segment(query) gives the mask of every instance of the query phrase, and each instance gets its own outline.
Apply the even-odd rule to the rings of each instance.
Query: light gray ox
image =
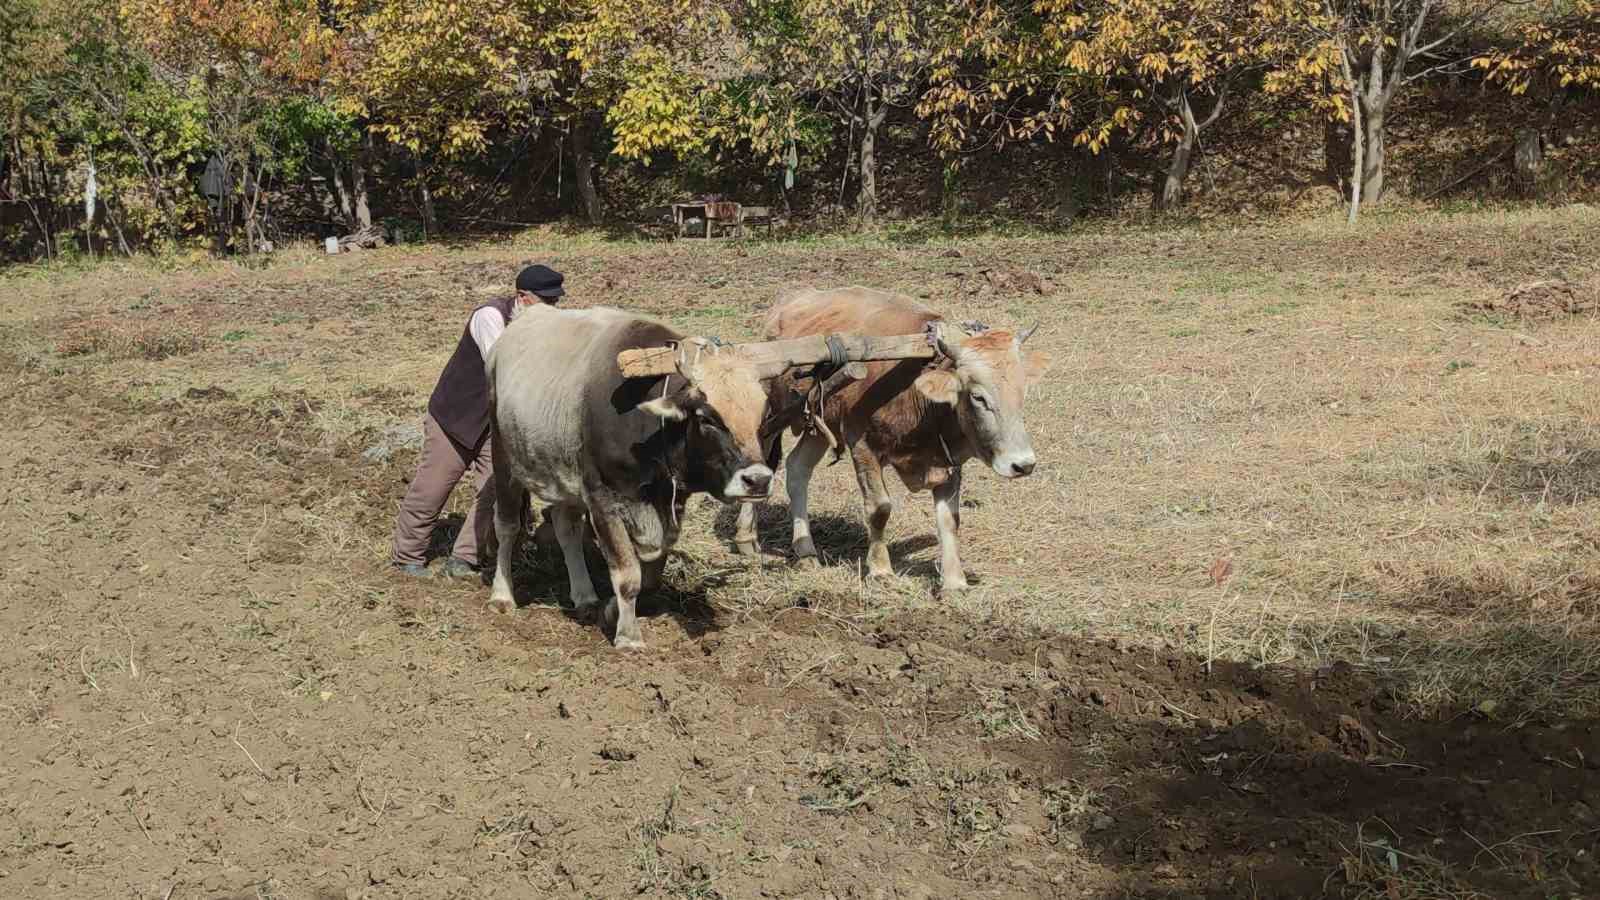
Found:
[[[611,308],[573,310],[537,305],[522,312],[497,341],[488,359],[496,505],[497,562],[489,606],[505,612],[513,608],[511,565],[522,535],[524,510],[529,494],[546,503],[563,553],[574,607],[591,615],[599,602],[584,561],[583,521],[586,514],[610,573],[614,597],[604,610],[607,621],[615,620],[614,646],[625,650],[644,647],[636,614],[637,595],[658,580],[667,552],[676,540],[685,502],[692,493],[707,492],[724,503],[765,497],[773,471],[762,460],[758,432],[768,400],[755,368],[735,354],[708,354],[680,363],[676,374],[625,379],[616,358],[621,350],[662,346],[685,337],[661,322]]]

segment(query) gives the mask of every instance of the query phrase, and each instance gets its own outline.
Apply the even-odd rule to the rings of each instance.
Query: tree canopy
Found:
[[[1085,158],[1137,155],[1150,161],[1141,185],[1158,211],[1186,204],[1190,170],[1230,121],[1265,103],[1339,125],[1351,161],[1336,181],[1352,211],[1383,198],[1391,107],[1409,86],[1442,79],[1495,83],[1530,108],[1592,95],[1600,85],[1600,3],[1595,0],[1471,0],[725,0],[524,0],[486,5],[460,0],[4,0],[0,16],[0,187],[2,252],[8,257],[47,255],[76,246],[133,249],[199,241],[224,250],[260,250],[277,235],[361,231],[418,218],[427,234],[488,220],[567,213],[598,222],[611,210],[648,205],[611,183],[624,175],[640,190],[717,190],[717,185],[760,180],[768,196],[869,221],[882,214],[885,172],[899,171],[908,152],[935,160],[946,181],[1016,144],[1056,145]],[[77,201],[92,178],[98,190],[89,209]],[[551,198],[538,212],[519,212],[534,195]]]

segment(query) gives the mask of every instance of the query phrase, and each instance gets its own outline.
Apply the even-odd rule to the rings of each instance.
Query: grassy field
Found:
[[[292,250],[259,267],[222,263],[11,271],[0,278],[0,410],[15,424],[5,439],[2,699],[10,758],[0,769],[0,812],[14,836],[0,856],[0,893],[20,895],[394,896],[574,895],[771,896],[1594,896],[1600,725],[1600,212],[1575,209],[1211,229],[952,239],[916,234],[771,243],[615,243],[536,231],[496,245],[403,247],[336,258]],[[508,618],[483,612],[487,589],[400,580],[384,567],[391,516],[415,454],[367,452],[415,421],[471,306],[505,288],[526,260],[564,270],[571,303],[646,310],[693,332],[746,339],[779,288],[863,284],[916,295],[953,318],[1042,326],[1034,339],[1055,361],[1028,409],[1040,470],[1014,483],[969,470],[962,536],[974,589],[938,597],[931,498],[894,488],[894,580],[863,582],[864,531],[849,466],[818,470],[811,501],[823,568],[792,570],[781,502],[763,509],[764,561],[748,564],[730,552],[733,511],[697,499],[640,657],[623,659],[555,605],[567,593],[559,560],[528,549],[523,579],[533,603]],[[1575,313],[1533,319],[1496,306],[1518,284],[1566,280]]]

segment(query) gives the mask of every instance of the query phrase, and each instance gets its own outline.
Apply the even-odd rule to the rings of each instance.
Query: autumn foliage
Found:
[[[1600,87],[1600,5],[1594,0],[1383,0],[551,0],[484,4],[458,0],[9,0],[0,22],[0,205],[0,253],[14,257],[49,255],[66,248],[201,245],[249,251],[291,236],[407,227],[423,236],[474,226],[540,189],[554,194],[559,209],[595,221],[638,204],[605,191],[609,171],[656,171],[688,191],[730,173],[759,173],[786,199],[797,178],[837,183],[825,192],[862,222],[877,217],[890,130],[901,153],[911,132],[952,184],[977,161],[1017,144],[1056,144],[1091,157],[1137,153],[1153,160],[1144,186],[1158,211],[1189,201],[1189,173],[1214,130],[1256,103],[1293,109],[1341,134],[1359,163],[1335,180],[1355,209],[1383,195],[1388,113],[1393,97],[1444,77],[1487,83],[1528,104],[1555,104]],[[96,191],[86,211],[81,199],[92,173]]]

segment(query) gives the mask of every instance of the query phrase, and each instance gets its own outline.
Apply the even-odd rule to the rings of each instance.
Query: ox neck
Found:
[[[688,425],[685,421],[663,421],[660,427],[634,448],[635,456],[640,468],[640,497],[649,497],[659,493],[674,493],[681,495],[702,492],[705,488],[691,483],[685,476],[690,468],[688,457]]]
[[[943,462],[953,468],[958,468],[974,456],[959,422],[959,413],[952,409],[947,408],[942,415],[937,418],[934,430],[937,438],[938,450]]]

